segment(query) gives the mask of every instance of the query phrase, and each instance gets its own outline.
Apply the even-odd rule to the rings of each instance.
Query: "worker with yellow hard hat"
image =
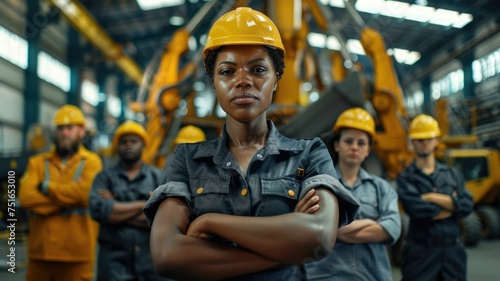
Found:
[[[369,154],[375,134],[375,123],[371,115],[362,108],[351,108],[341,113],[333,127],[334,141],[326,144],[333,147],[338,159],[335,168],[340,181],[361,204],[355,220],[350,224],[338,230],[337,241],[333,250],[325,259],[307,264],[306,269],[308,280],[392,280],[392,269],[386,247],[397,242],[401,232],[401,220],[398,208],[398,198],[396,192],[387,181],[375,175],[369,173],[362,168],[362,164]]]
[[[193,125],[188,125],[181,128],[178,132],[175,138],[172,143],[171,151],[167,157],[166,161],[164,165],[165,169],[172,162],[173,156],[173,151],[178,144],[185,143],[195,143],[207,140],[206,139],[206,136],[203,130]]]
[[[408,135],[414,148],[416,155],[415,160],[403,171],[397,177],[397,190],[405,212],[409,215],[410,221],[407,240],[403,249],[401,269],[404,280],[466,280],[467,258],[465,248],[460,239],[460,228],[459,219],[466,217],[473,211],[473,203],[472,196],[466,188],[463,177],[457,170],[436,160],[435,151],[440,133],[439,124],[434,118],[428,115],[422,114],[415,117],[411,122]]]
[[[102,168],[101,160],[98,155],[85,149],[81,143],[85,133],[85,118],[81,110],[73,105],[64,105],[55,112],[53,122],[56,127],[56,133],[53,151],[36,155],[30,158],[25,173],[20,181],[19,200],[21,207],[29,212],[28,264],[26,276],[26,280],[91,280],[93,276],[93,269],[97,239],[98,226],[89,215],[88,203],[89,193],[95,176]]]
[[[198,280],[209,278],[215,280],[306,280],[304,263],[321,258],[333,247],[338,227],[348,223],[353,219],[358,203],[338,181],[326,147],[320,139],[290,139],[280,134],[271,120],[266,120],[266,112],[273,100],[273,94],[284,71],[285,49],[275,24],[265,14],[243,6],[227,13],[218,19],[209,31],[203,54],[204,64],[219,103],[226,116],[221,135],[217,138],[197,143],[180,143],[176,148],[170,164],[166,168],[163,184],[156,189],[143,210],[151,226],[151,252],[153,263],[160,274],[173,279]]]
[[[141,159],[142,153],[149,141],[143,125],[133,121],[126,121],[117,128],[113,137],[113,146],[119,157],[119,163],[114,167],[104,170],[96,176],[90,195],[90,210],[92,218],[100,224],[99,239],[99,247],[97,271],[97,281],[113,280],[117,278],[117,273],[130,279],[147,281],[166,280],[155,273],[152,263],[149,244],[150,230],[142,210],[154,189],[160,184],[161,176],[161,171],[144,163]]]
[[[192,125],[187,125],[180,129],[175,139],[174,140],[174,145],[177,145],[181,143],[194,143],[204,141],[206,140],[206,136],[202,129]]]

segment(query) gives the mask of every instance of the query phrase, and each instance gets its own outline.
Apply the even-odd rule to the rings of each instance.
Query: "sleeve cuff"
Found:
[[[398,229],[391,225],[393,225],[392,221],[382,221],[378,223],[388,234],[391,238],[392,239],[383,242],[383,244],[391,245],[395,244],[397,240],[401,234],[401,225],[397,226],[400,228]]]
[[[149,225],[151,226],[158,208],[161,203],[166,199],[170,197],[179,197],[185,199],[185,200],[191,210],[191,195],[186,184],[178,182],[168,182],[168,183],[161,185],[156,188],[148,201],[143,209],[143,212],[147,220]]]
[[[303,198],[307,192],[312,189],[320,187],[324,187],[331,191],[336,196],[339,203],[339,228],[350,223],[354,220],[356,214],[359,207],[359,203],[345,187],[335,178],[329,175],[323,174],[311,177],[305,180],[302,185],[302,191],[299,200]]]
[[[113,207],[116,201],[113,199],[111,200],[107,199],[103,199],[102,202],[102,216],[103,220],[108,221]]]

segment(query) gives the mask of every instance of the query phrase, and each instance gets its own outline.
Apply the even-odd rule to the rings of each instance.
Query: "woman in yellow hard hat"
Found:
[[[386,247],[396,242],[401,232],[401,219],[399,214],[397,193],[386,180],[369,173],[361,167],[364,160],[368,157],[375,133],[375,124],[371,115],[362,108],[353,108],[345,111],[339,116],[333,128],[334,141],[330,144],[338,155],[338,162],[336,169],[340,181],[361,204],[355,220],[350,224],[338,230],[337,241],[332,251],[328,257],[320,261],[307,264],[307,274],[308,280],[392,280],[392,271]]]
[[[155,190],[144,211],[152,226],[151,239],[153,263],[160,274],[174,279],[191,280],[211,279],[254,280],[306,280],[304,263],[324,257],[334,244],[337,228],[351,222],[358,204],[338,181],[326,147],[319,139],[289,139],[280,134],[272,122],[266,120],[266,112],[272,101],[273,94],[283,73],[285,50],[276,26],[265,14],[248,8],[238,8],[222,16],[211,28],[203,54],[205,67],[220,105],[227,115],[221,136],[212,140],[196,143],[177,145],[171,165],[167,166],[165,182]]]
[[[409,136],[416,153],[416,158],[407,168],[398,175],[397,181],[398,193],[405,212],[410,217],[410,221],[407,240],[403,249],[401,269],[404,280],[466,280],[467,258],[465,247],[460,240],[460,230],[459,219],[466,217],[473,211],[473,203],[472,196],[466,188],[463,177],[453,168],[436,160],[434,153],[440,134],[438,122],[429,115],[421,114],[414,118],[410,125]]]

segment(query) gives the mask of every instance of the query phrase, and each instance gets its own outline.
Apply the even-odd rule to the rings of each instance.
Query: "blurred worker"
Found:
[[[209,32],[203,55],[205,68],[222,109],[227,114],[221,136],[204,142],[179,144],[175,150],[172,162],[168,165],[164,182],[155,191],[143,210],[152,226],[151,235],[151,252],[154,265],[161,274],[174,279],[191,280],[306,280],[304,263],[324,257],[333,246],[337,233],[337,228],[352,221],[358,206],[357,202],[339,182],[325,145],[319,138],[307,139],[290,139],[280,134],[273,123],[265,118],[284,68],[285,49],[275,24],[264,14],[246,7],[241,7],[227,13],[217,20]]]
[[[100,223],[97,280],[107,281],[112,280],[166,280],[155,274],[151,259],[149,243],[150,229],[142,210],[151,193],[159,184],[161,171],[142,162],[141,156],[148,142],[146,131],[140,124],[132,121],[127,121],[118,127],[113,138],[113,146],[119,157],[119,162],[117,166],[103,171],[96,176],[90,195],[90,208],[92,217]]]
[[[403,280],[466,280],[466,252],[464,246],[459,239],[460,235],[459,219],[464,217],[471,213],[473,208],[472,196],[465,187],[463,177],[454,169],[435,160],[434,151],[438,143],[437,139],[440,135],[440,130],[437,122],[434,118],[423,114],[414,118],[410,126],[409,135],[416,154],[416,159],[397,177],[398,193],[405,211],[410,216],[410,221],[407,241],[403,250],[401,270],[402,269]]]
[[[101,160],[98,155],[87,150],[81,145],[85,132],[85,119],[83,113],[78,107],[71,105],[64,105],[56,113],[53,121],[56,128],[55,145],[52,151],[36,155],[30,158],[26,171],[21,180],[19,194],[20,206],[30,212],[29,223],[29,231],[27,280],[41,281],[46,280],[92,280],[98,226],[89,215],[88,204],[89,193],[95,176],[102,168]]]
[[[206,136],[202,129],[198,127],[192,125],[188,125],[186,126],[185,126],[179,130],[176,137],[172,143],[172,153],[170,153],[167,157],[166,162],[164,166],[166,168],[171,162],[173,158],[173,151],[178,144],[183,143],[194,143],[204,141],[206,140]]]
[[[377,176],[370,174],[360,166],[369,154],[375,132],[375,122],[368,112],[360,108],[353,108],[345,111],[339,116],[333,128],[334,134],[334,142],[330,144],[338,155],[337,173],[342,184],[347,187],[360,204],[356,219],[350,224],[339,229],[337,235],[337,241],[332,251],[326,259],[307,264],[306,268],[308,280],[392,280],[392,270],[386,247],[396,242],[401,232],[401,220],[398,209],[398,200],[396,192],[387,181]]]
[[[175,146],[181,143],[192,143],[199,142],[207,140],[206,139],[205,133],[199,128],[195,126],[191,125],[187,125],[180,129],[174,141]]]

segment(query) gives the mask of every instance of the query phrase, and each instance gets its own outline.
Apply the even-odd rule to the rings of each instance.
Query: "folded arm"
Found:
[[[138,228],[148,229],[150,228],[149,225],[145,216],[141,210],[141,213],[132,218],[127,221],[127,223]]]
[[[233,242],[240,246],[266,258],[284,264],[301,264],[308,260],[317,260],[326,256],[330,251],[336,240],[338,221],[338,203],[336,197],[329,191],[321,188],[316,190],[319,200],[319,210],[313,214],[301,213],[290,213],[277,216],[265,217],[245,217],[217,214],[205,214],[191,223],[187,234],[199,237],[205,237],[209,234],[216,235]]]
[[[43,179],[43,170],[37,171],[36,166],[33,159],[30,159],[25,173],[22,178],[20,182],[20,187],[18,195],[21,207],[26,210],[32,211],[39,214],[43,215],[47,215],[60,212],[62,208],[57,202],[53,200],[41,192],[40,192],[38,188]]]
[[[188,230],[190,212],[183,200],[172,198],[164,201],[158,210],[152,226],[151,235],[151,249],[152,257],[156,270],[165,276],[182,280],[215,280],[239,276],[264,270],[278,265],[279,263],[262,257],[245,249],[223,246],[204,239],[185,235]],[[293,211],[308,214],[315,214],[319,209],[319,196],[316,196],[315,190],[310,190],[298,204]],[[173,258],[181,254],[181,258]],[[169,223],[165,225],[164,221]],[[169,237],[169,239],[162,238]]]
[[[163,276],[179,280],[219,280],[261,271],[278,265],[277,261],[271,261],[247,250],[220,245],[200,238],[185,235],[189,225],[190,212],[186,204],[182,199],[174,198],[168,198],[161,203],[156,213],[151,230],[151,255],[156,271]]]
[[[422,200],[426,201],[427,202],[432,203],[437,205],[443,209],[453,212],[457,209],[456,208],[452,199],[450,195],[432,192],[428,193],[426,193],[421,195]]]
[[[385,229],[374,220],[368,219],[362,219],[354,221],[349,225],[338,230],[338,239],[343,242],[355,244],[364,243],[376,243],[386,241],[391,238]]]
[[[398,192],[399,198],[402,203],[405,212],[411,217],[417,219],[426,219],[431,220],[442,211],[441,207],[423,200],[421,197],[422,194],[414,184],[405,177],[399,176],[397,179]]]
[[[147,221],[142,213],[142,210],[147,201],[120,202],[115,200],[114,196],[109,189],[109,183],[105,174],[106,173],[101,173],[96,176],[90,195],[90,211],[92,218],[101,223],[129,223],[133,225],[141,222],[141,217],[145,223]]]
[[[89,197],[89,193],[92,187],[92,184],[96,175],[101,171],[102,167],[101,161],[96,155],[88,158],[84,164],[80,179],[75,182],[69,183],[63,183],[55,181],[50,182],[46,191],[49,197],[60,205],[66,208],[84,208],[88,206]]]

